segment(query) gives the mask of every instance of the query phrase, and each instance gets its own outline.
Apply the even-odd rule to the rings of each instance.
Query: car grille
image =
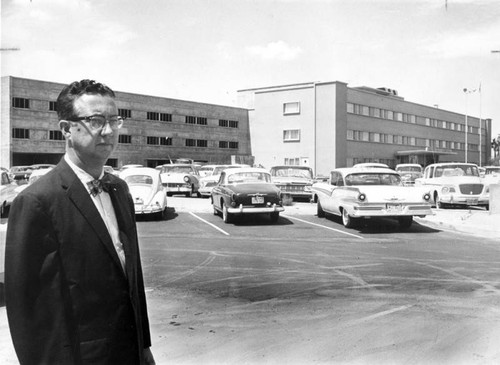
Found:
[[[184,187],[188,185],[184,183],[167,183],[166,186],[170,188],[173,188]]]
[[[303,192],[305,188],[305,185],[275,185],[283,192],[291,192],[289,193],[296,192]]]
[[[460,186],[459,184],[460,190],[460,191],[462,194],[469,195],[473,194],[476,195],[481,194],[481,193],[483,189],[483,184],[461,184]]]

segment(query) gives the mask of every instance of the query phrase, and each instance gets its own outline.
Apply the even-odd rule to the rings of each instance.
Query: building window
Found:
[[[284,130],[283,133],[283,141],[285,142],[289,142],[293,141],[294,142],[296,141],[300,141],[300,130]]]
[[[207,147],[208,145],[208,141],[206,140],[196,140],[196,146],[199,147]]]
[[[123,118],[131,118],[131,110],[129,109],[120,109],[119,107],[118,111],[118,115],[122,117]]]
[[[131,144],[131,135],[120,134],[118,138],[118,143],[125,144]]]
[[[160,137],[160,145],[168,146],[172,146],[172,138],[168,137]]]
[[[195,147],[196,145],[196,140],[194,139],[186,139],[185,144],[186,147]]]
[[[377,118],[380,118],[381,114],[380,113],[380,109],[378,108],[373,108],[373,116]]]
[[[239,142],[231,141],[229,143],[229,148],[232,149],[238,149],[239,147]]]
[[[201,125],[207,125],[207,118],[205,117],[197,117],[196,120],[196,124]]]
[[[229,143],[226,141],[219,141],[219,148],[228,148]]]
[[[185,123],[190,124],[196,124],[196,117],[192,116],[186,116],[185,119]]]
[[[287,103],[284,103],[283,106],[283,114],[285,115],[296,114],[300,114],[300,102],[291,102]]]
[[[172,114],[166,113],[160,113],[160,121],[168,122],[172,122]]]
[[[49,111],[57,111],[57,102],[53,101],[49,101]]]
[[[396,112],[395,115],[395,119],[398,121],[402,122],[403,120],[403,114],[399,112]]]
[[[219,126],[222,127],[238,128],[238,121],[233,120],[229,120],[219,119]]]
[[[284,158],[284,165],[291,166],[296,166],[300,165],[300,158]]]
[[[354,131],[352,130],[347,130],[347,140],[354,140]]]
[[[147,120],[151,120],[155,121],[159,120],[159,113],[157,112],[147,112]]]
[[[158,145],[160,144],[159,139],[160,137],[151,136],[147,136],[147,144],[150,145]]]
[[[30,137],[29,129],[15,128],[13,128],[12,131],[12,138],[25,139],[29,139]]]
[[[30,108],[30,104],[29,99],[21,98],[17,97],[13,97],[12,100],[12,106],[15,108],[23,108],[28,109]]]
[[[49,139],[52,140],[64,140],[64,137],[61,131],[59,130],[50,130],[49,133]]]
[[[361,106],[361,114],[364,116],[369,116],[369,107],[367,106]]]
[[[393,111],[387,110],[386,119],[393,120],[394,118]]]
[[[350,103],[347,103],[347,113],[354,113],[354,104]]]

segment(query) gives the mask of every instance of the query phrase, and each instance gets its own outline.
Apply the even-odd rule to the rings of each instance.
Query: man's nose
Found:
[[[115,133],[114,132],[114,131],[109,122],[110,121],[106,121],[106,122],[103,127],[101,131],[101,134],[106,135]]]

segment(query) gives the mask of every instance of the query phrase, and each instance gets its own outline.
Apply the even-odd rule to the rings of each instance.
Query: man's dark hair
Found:
[[[93,80],[85,79],[80,81],[75,81],[63,88],[57,99],[57,111],[59,120],[67,120],[75,117],[73,108],[74,100],[84,94],[94,94],[106,96],[115,97],[115,92],[107,86]]]

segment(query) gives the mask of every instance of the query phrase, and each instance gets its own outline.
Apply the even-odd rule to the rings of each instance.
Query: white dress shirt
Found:
[[[121,263],[123,271],[126,273],[125,266],[125,254],[123,249],[123,245],[120,241],[118,224],[113,206],[109,195],[107,192],[103,191],[94,196],[90,194],[90,189],[87,183],[91,181],[95,180],[92,176],[74,164],[67,155],[64,155],[65,160],[75,173],[79,179],[88,191],[90,196],[106,226],[111,237],[112,241]],[[103,170],[98,178],[100,179],[105,175]]]

